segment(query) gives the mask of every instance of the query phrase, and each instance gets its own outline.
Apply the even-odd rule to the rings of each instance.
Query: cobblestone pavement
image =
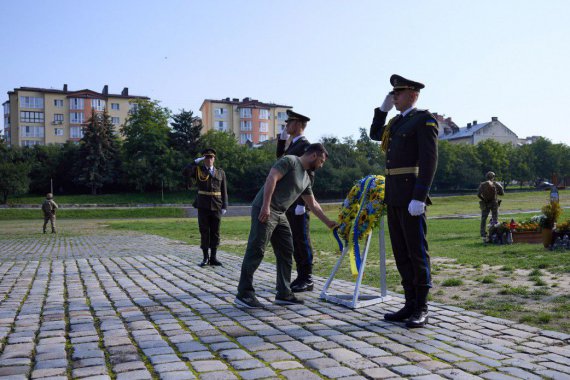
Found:
[[[262,264],[255,278],[261,300],[268,305],[265,309],[243,310],[233,305],[241,257],[220,253],[224,267],[197,267],[201,254],[196,247],[154,236],[101,236],[59,237],[49,235],[31,239],[0,240],[0,377],[16,379],[32,378],[55,379],[78,378],[101,379],[250,379],[273,378],[309,380],[323,378],[363,379],[407,378],[418,379],[542,379],[570,379],[570,336],[441,305],[432,305],[432,322],[427,328],[412,330],[382,320],[382,314],[402,306],[401,298],[354,311],[318,300],[318,291],[303,295],[306,305],[282,307],[272,305],[275,282],[274,265]],[[337,293],[350,289],[350,284],[339,281],[335,283]],[[316,279],[317,288],[322,289],[324,279]],[[373,289],[367,287],[364,293],[373,294]]]

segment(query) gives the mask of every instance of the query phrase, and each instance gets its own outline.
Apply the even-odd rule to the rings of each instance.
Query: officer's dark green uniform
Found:
[[[208,263],[211,265],[220,265],[216,256],[220,240],[220,227],[222,210],[227,210],[228,202],[226,177],[225,173],[222,169],[213,167],[207,168],[204,164],[204,160],[199,163],[193,162],[187,165],[183,171],[183,175],[188,179],[195,183],[198,191],[194,205],[198,210],[198,221],[201,238],[201,242],[200,246],[203,251],[204,256],[204,260],[201,265],[202,266]],[[216,150],[209,148],[201,152],[205,156],[216,155]],[[210,254],[207,253],[209,248]]]
[[[287,211],[286,216],[289,222],[292,233],[294,246],[294,258],[297,270],[297,278],[290,284],[293,291],[313,290],[312,270],[313,264],[313,251],[310,236],[310,214],[308,210],[304,213],[298,216],[295,212],[296,206],[306,206],[303,200],[300,196]],[[302,156],[311,143],[302,134],[294,141],[286,148],[286,140],[278,139],[276,152],[277,158],[288,155]],[[298,120],[302,122],[309,122],[310,118],[290,110],[287,110],[288,120],[286,122]],[[309,175],[314,176],[314,172],[310,172]]]
[[[482,212],[481,218],[480,229],[481,237],[487,237],[486,228],[486,222],[489,214],[491,211],[491,222],[498,223],[498,209],[500,205],[500,200],[498,199],[498,195],[504,195],[504,190],[500,183],[495,181],[495,173],[490,171],[486,175],[487,181],[481,182],[479,186],[477,195],[480,200],[480,208]]]
[[[50,222],[51,226],[51,232],[56,234],[56,212],[58,208],[57,202],[53,201],[53,197],[52,193],[48,193],[45,199],[42,204],[42,209],[44,216],[43,232],[45,235],[46,231],[47,223]]]
[[[413,199],[431,205],[428,194],[436,170],[438,153],[437,147],[438,125],[433,115],[425,110],[413,109],[403,116],[398,115],[385,124],[387,113],[376,107],[369,137],[381,142],[386,155],[386,184],[384,201],[387,205],[388,223],[393,252],[398,270],[401,276],[407,305],[391,320],[403,320],[424,309],[427,317],[427,295],[432,285],[430,269],[430,257],[428,251],[426,218],[425,213],[413,217],[408,210],[408,206]],[[395,92],[406,88],[417,92],[425,86],[421,83],[410,81],[398,75],[393,75],[390,80]]]
[[[277,290],[276,299],[280,298],[285,299],[291,296],[290,282],[292,265],[293,246],[291,230],[285,212],[296,200],[300,195],[312,195],[311,178],[303,166],[299,157],[288,155],[278,160],[272,167],[284,175],[277,183],[271,200],[269,220],[265,223],[261,223],[258,218],[262,207],[265,185],[260,189],[252,203],[251,220],[251,227],[247,246],[243,261],[237,296],[241,298],[250,298],[255,296],[255,291],[253,285],[253,276],[262,261],[267,243],[271,242],[277,261],[277,271],[276,286]]]

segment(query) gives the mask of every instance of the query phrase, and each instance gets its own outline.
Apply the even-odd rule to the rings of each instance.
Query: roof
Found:
[[[237,105],[238,107],[247,108],[293,108],[292,106],[276,104],[274,103],[268,103],[262,102],[258,100],[246,97],[242,100],[235,98],[229,99],[231,98],[220,99],[222,100],[206,99],[204,100],[199,110],[201,110],[205,102],[217,103]]]
[[[149,97],[143,96],[132,95],[112,94],[107,94],[105,95],[99,92],[94,91],[89,89],[85,89],[73,91],[66,91],[54,89],[39,88],[33,87],[20,87],[8,92],[8,94],[12,94],[18,91],[30,91],[55,94],[70,95],[78,93],[82,93],[89,92],[95,96],[105,98],[109,97],[120,98],[129,98],[150,99]]]
[[[490,122],[485,122],[487,123],[482,123],[473,125],[469,127],[465,127],[459,128],[459,131],[455,133],[450,134],[441,136],[440,140],[451,140],[464,138],[471,137],[475,134],[474,133],[480,130],[490,124]]]

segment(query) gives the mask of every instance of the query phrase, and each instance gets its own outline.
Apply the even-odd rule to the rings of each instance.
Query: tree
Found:
[[[476,145],[478,155],[481,162],[481,172],[486,173],[491,170],[496,173],[498,179],[503,179],[505,173],[509,167],[509,160],[507,154],[507,149],[504,144],[502,144],[492,139],[488,139],[480,142]]]
[[[176,162],[173,151],[169,146],[169,131],[168,120],[171,112],[166,108],[161,107],[157,101],[143,100],[135,100],[133,108],[121,130],[125,138],[123,145],[123,160],[126,173],[126,182],[133,185],[137,191],[154,190],[159,189],[163,186],[168,189],[173,188],[180,182],[178,174],[181,169],[176,167]]]
[[[26,160],[24,155],[21,149],[17,147],[13,148],[8,148],[3,143],[0,147],[0,193],[2,196],[2,203],[6,204],[9,195],[25,194],[29,189],[29,185],[30,181],[29,177],[30,169],[30,165]]]
[[[170,133],[171,146],[185,157],[192,157],[198,153],[198,141],[200,137],[202,126],[199,122],[199,118],[194,116],[192,111],[186,111],[182,109],[179,114],[172,115],[173,122],[171,122],[172,130]]]
[[[116,177],[119,151],[117,139],[113,131],[113,126],[108,112],[100,113],[92,109],[92,114],[84,128],[84,135],[80,142],[78,166],[78,173],[77,182],[90,188],[91,194],[96,195],[98,190],[106,184],[113,183]]]

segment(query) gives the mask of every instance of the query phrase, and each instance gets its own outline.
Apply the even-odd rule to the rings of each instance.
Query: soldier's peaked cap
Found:
[[[310,121],[310,118],[306,116],[302,115],[291,110],[287,110],[286,112],[288,117],[287,121],[289,121],[298,120],[307,122]]]
[[[202,150],[201,154],[204,155],[212,155],[216,156],[216,151],[212,148],[207,148],[203,150]]]
[[[396,74],[393,74],[390,78],[390,83],[393,87],[393,91],[408,89],[416,91],[419,91],[425,87],[425,85],[419,82],[413,81]]]

